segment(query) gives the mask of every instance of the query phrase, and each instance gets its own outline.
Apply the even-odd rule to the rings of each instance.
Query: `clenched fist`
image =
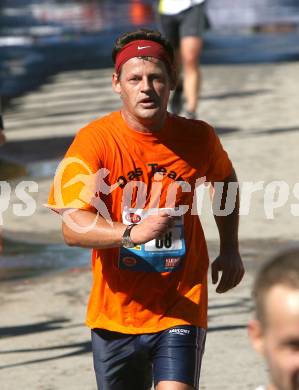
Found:
[[[130,234],[132,241],[136,244],[143,244],[159,237],[162,236],[165,231],[173,224],[175,217],[171,216],[165,211],[161,211],[156,215],[151,215],[146,218],[132,229]]]

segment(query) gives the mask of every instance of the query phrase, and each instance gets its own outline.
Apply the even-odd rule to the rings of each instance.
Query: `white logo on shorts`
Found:
[[[171,329],[170,328],[169,333],[173,333],[181,335],[185,335],[190,334],[190,330],[181,328],[173,328],[175,329]]]

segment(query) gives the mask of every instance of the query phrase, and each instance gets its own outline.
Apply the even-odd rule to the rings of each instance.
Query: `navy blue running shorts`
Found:
[[[206,27],[205,5],[201,3],[187,9],[178,14],[173,15],[169,15],[159,14],[157,16],[159,27],[163,34],[170,42],[175,49],[179,48],[180,44],[180,39],[184,37],[194,36],[195,37],[202,38],[204,32]]]
[[[185,383],[198,389],[201,364],[204,349],[206,334],[205,329],[189,325],[182,325],[173,327],[157,333],[134,335],[108,331],[101,329],[95,329],[91,330],[94,365],[98,389],[103,390],[147,390],[151,388],[153,381],[156,386],[161,381],[175,381]]]

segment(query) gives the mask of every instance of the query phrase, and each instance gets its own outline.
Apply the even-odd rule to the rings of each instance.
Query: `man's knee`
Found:
[[[186,37],[182,39],[181,46],[181,54],[182,62],[184,66],[198,66],[198,63],[199,59],[202,49],[202,42],[200,39],[193,37]]]
[[[184,383],[175,381],[161,381],[156,385],[155,390],[194,390],[194,387]]]

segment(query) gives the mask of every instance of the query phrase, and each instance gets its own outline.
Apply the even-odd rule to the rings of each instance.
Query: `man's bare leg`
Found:
[[[194,390],[194,387],[191,386],[187,384],[181,382],[171,381],[160,381],[155,388],[155,390]]]
[[[194,37],[185,37],[181,39],[181,60],[183,71],[183,79],[184,93],[186,100],[186,110],[190,113],[196,113],[197,108],[200,89],[201,82],[201,78],[199,66],[199,58],[202,50],[203,42],[202,38]]]

